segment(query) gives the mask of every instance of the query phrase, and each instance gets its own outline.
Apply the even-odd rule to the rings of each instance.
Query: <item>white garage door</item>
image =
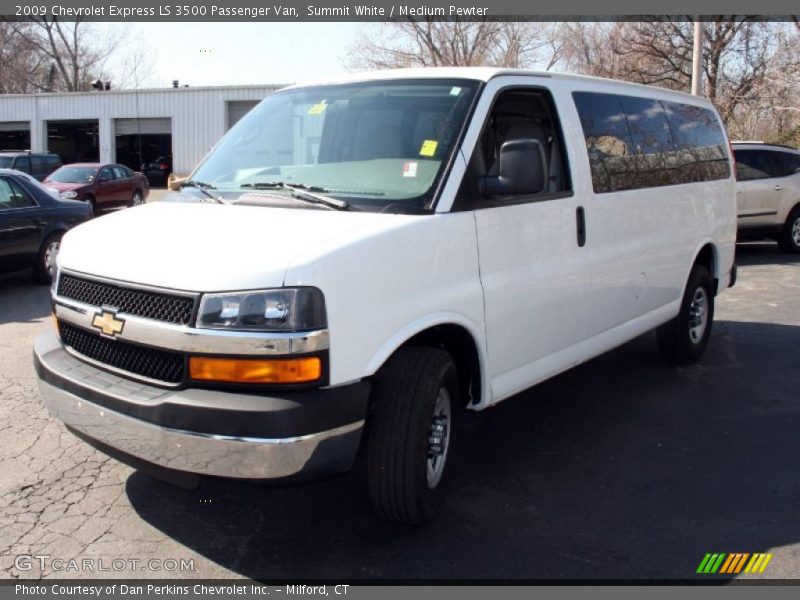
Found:
[[[244,116],[254,107],[258,104],[258,101],[227,101],[227,125],[229,129]]]
[[[171,134],[171,118],[144,118],[140,119],[115,119],[115,135],[134,135],[141,134],[145,135],[158,134]]]
[[[19,122],[0,122],[0,132],[6,132],[29,131],[30,129],[30,123],[25,121]]]

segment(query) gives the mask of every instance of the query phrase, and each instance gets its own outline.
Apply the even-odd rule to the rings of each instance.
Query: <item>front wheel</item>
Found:
[[[62,234],[56,233],[47,237],[42,244],[39,251],[34,269],[34,279],[37,283],[46,284],[50,284],[55,274],[56,266],[56,260],[60,246]]]
[[[367,445],[367,475],[371,498],[378,513],[385,518],[396,522],[413,525],[423,524],[432,517],[443,501],[447,472],[448,457],[452,454],[454,416],[459,403],[458,382],[455,364],[448,353],[439,349],[423,347],[408,347],[398,350],[375,379],[373,390],[374,408],[370,421]]]
[[[142,204],[143,200],[143,198],[141,192],[137,191],[135,191],[132,197],[131,203],[130,206],[133,207],[137,206]]]
[[[674,318],[657,329],[658,344],[663,357],[672,364],[691,364],[697,362],[705,351],[712,328],[714,312],[714,285],[712,277],[706,268],[696,264],[691,272],[682,301],[679,314]]]
[[[780,248],[783,252],[795,254],[800,253],[800,206],[796,206],[790,213],[784,225],[778,238],[778,243]]]

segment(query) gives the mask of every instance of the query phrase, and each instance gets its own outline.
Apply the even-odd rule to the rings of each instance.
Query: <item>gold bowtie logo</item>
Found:
[[[103,334],[113,337],[117,334],[121,333],[123,329],[125,320],[116,318],[115,313],[106,311],[104,311],[100,314],[96,314],[92,322],[92,326],[101,330]]]

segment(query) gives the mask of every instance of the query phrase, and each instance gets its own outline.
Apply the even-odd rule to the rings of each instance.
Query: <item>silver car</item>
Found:
[[[774,238],[783,251],[789,253],[800,253],[800,150],[790,147],[749,141],[732,143],[738,174],[738,226],[740,239]]]

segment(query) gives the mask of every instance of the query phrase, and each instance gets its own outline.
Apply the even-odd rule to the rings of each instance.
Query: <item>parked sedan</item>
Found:
[[[33,269],[35,279],[42,283],[49,283],[52,278],[61,238],[67,230],[91,218],[93,209],[84,203],[56,198],[32,177],[16,170],[0,169],[0,274]]]
[[[91,163],[74,163],[62,167],[53,173],[43,182],[46,187],[57,190],[61,198],[78,200],[91,204],[95,213],[110,209],[137,205],[143,203],[149,194],[149,184],[147,178],[141,173],[135,172],[124,165]]]

